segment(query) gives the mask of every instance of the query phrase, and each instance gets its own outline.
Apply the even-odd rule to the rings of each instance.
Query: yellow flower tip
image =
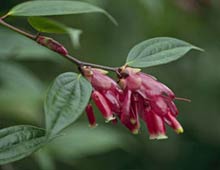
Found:
[[[163,134],[159,134],[156,139],[159,140],[167,139],[168,137],[167,136]]]
[[[94,123],[96,124],[90,124],[89,126],[90,128],[94,128],[98,126],[98,124]]]
[[[133,118],[130,119],[131,124],[133,124],[133,125],[137,123],[137,121]]]
[[[151,140],[155,140],[156,139],[157,140],[161,140],[169,138],[164,134],[151,134],[149,138]]]
[[[133,130],[132,129],[132,134],[137,135],[139,133],[139,129],[137,128]]]
[[[116,119],[116,117],[112,116],[107,118],[106,119],[105,123],[109,123],[111,121]]]
[[[181,127],[177,128],[179,129],[175,129],[175,132],[178,134],[180,134],[184,132],[184,129]]]

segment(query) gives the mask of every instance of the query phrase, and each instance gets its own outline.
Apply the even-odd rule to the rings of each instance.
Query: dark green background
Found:
[[[89,0],[87,1],[105,9],[115,17],[120,26],[114,26],[103,14],[88,14],[53,17],[52,18],[65,24],[83,30],[80,49],[73,48],[68,37],[64,35],[51,35],[63,43],[73,55],[85,61],[111,66],[119,66],[123,64],[130,49],[136,44],[147,39],[160,36],[168,36],[181,39],[205,49],[205,53],[191,52],[179,60],[165,65],[144,69],[144,71],[155,76],[162,82],[169,86],[179,97],[185,97],[191,99],[191,103],[177,101],[176,103],[180,111],[178,118],[186,131],[181,135],[177,135],[168,127],[169,140],[153,141],[149,140],[146,129],[143,124],[141,134],[134,136],[125,128],[120,125],[105,124],[97,110],[97,114],[99,126],[95,129],[89,129],[84,113],[78,122],[66,132],[66,136],[61,137],[37,153],[28,158],[2,167],[3,170],[28,170],[33,169],[51,170],[56,169],[75,170],[143,170],[148,169],[157,170],[162,169],[166,170],[205,169],[220,169],[220,105],[220,94],[219,90],[220,84],[220,59],[219,55],[220,51],[220,2],[216,0]],[[44,127],[43,101],[47,88],[53,79],[61,73],[68,71],[77,71],[76,66],[69,62],[28,40],[0,26],[0,128],[18,124],[32,124]],[[25,17],[9,17],[6,21],[24,30],[36,33],[28,24]],[[1,0],[0,5],[0,13],[4,14],[12,7],[22,1],[20,0],[9,1]]]

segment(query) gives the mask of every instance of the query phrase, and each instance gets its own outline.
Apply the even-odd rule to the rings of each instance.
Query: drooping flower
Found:
[[[141,73],[140,70],[127,67],[122,67],[119,71],[120,75],[121,75],[119,83],[123,89],[124,95],[124,101],[122,106],[122,110],[120,118],[121,122],[129,129],[134,133],[138,131],[140,127],[139,118],[142,118],[146,124],[150,135],[150,139],[162,139],[167,138],[166,134],[165,123],[171,127],[178,133],[182,133],[183,129],[179,122],[178,122],[176,118],[178,114],[178,111],[173,101],[175,97],[174,93],[166,86],[158,81],[153,77],[147,74]]]
[[[88,104],[85,110],[87,114],[88,122],[89,120],[90,127],[96,127],[97,126],[96,121],[96,120],[93,109],[91,104]]]
[[[124,99],[122,103],[122,107],[121,114],[119,114],[120,119],[122,123],[123,124],[134,134],[138,134],[140,126],[139,118],[138,114],[139,112],[139,108],[138,101],[136,100],[134,95],[133,95],[131,90],[127,89],[126,88],[125,95]]]
[[[112,111],[110,106],[104,96],[105,95],[103,95],[98,91],[93,91],[92,94],[92,98],[98,108],[102,114],[103,116],[106,120],[106,121],[110,121],[114,119],[115,119],[115,118]]]
[[[177,120],[178,110],[174,103],[175,95],[167,86],[163,84],[156,80],[153,76],[146,74],[140,72],[140,69],[136,69],[128,67],[123,67],[118,70],[119,78],[118,85],[114,80],[107,76],[107,72],[103,70],[85,66],[81,68],[84,75],[91,83],[93,87],[93,91],[91,97],[97,107],[100,111],[107,122],[112,121],[110,122],[116,123],[117,121],[116,117],[118,117],[122,124],[130,130],[134,134],[138,134],[140,127],[140,119],[142,119],[145,123],[150,135],[150,139],[163,139],[167,138],[165,124],[169,125],[169,126],[175,130],[178,134],[183,132],[183,128]],[[91,104],[89,104],[86,109],[87,116],[91,127],[96,126],[95,118]]]
[[[106,120],[106,122],[112,121],[112,120],[116,119],[115,114],[121,110],[121,106],[119,100],[120,94],[122,94],[122,91],[116,82],[112,79],[106,75],[107,73],[105,70],[92,68],[90,67],[85,66],[81,68],[81,69],[84,75],[91,84],[93,87],[93,89],[91,97],[95,104],[102,114],[103,116]]]

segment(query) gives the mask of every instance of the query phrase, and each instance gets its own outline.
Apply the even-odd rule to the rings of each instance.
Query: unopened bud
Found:
[[[140,89],[140,87],[142,83],[142,81],[140,77],[136,74],[131,74],[126,78],[127,82],[127,85],[129,89],[135,91],[135,90]]]
[[[146,123],[150,136],[150,139],[165,139],[167,138],[166,133],[165,126],[162,118],[156,114],[151,111],[152,110],[145,109],[145,113],[143,118],[145,123]]]
[[[103,95],[97,91],[94,91],[92,94],[92,98],[98,108],[102,114],[103,116],[106,120],[108,122],[114,119],[115,119],[115,118],[112,113],[111,109]]]
[[[87,114],[87,117],[89,121],[90,127],[96,127],[97,126],[96,121],[96,120],[93,109],[91,104],[88,104],[85,110]]]
[[[130,116],[129,113],[130,115],[131,101],[131,96],[132,92],[129,90],[128,89],[125,95],[124,102],[123,100],[122,108],[121,121],[127,120]]]
[[[38,36],[36,40],[38,43],[58,53],[65,56],[68,55],[68,52],[64,46],[58,42],[53,39],[49,37],[42,36]]]
[[[169,113],[165,115],[165,120],[168,125],[174,129],[177,134],[183,133],[184,131],[181,125],[177,120],[175,116],[174,116],[170,113]]]

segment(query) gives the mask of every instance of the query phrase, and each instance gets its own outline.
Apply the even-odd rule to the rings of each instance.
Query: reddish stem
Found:
[[[177,100],[188,102],[191,102],[191,100],[186,98],[176,97],[174,98]]]
[[[107,70],[116,72],[118,69],[118,67],[112,67],[100,65],[87,62],[82,61],[68,54],[69,55],[62,55],[62,56],[79,66],[79,67],[84,66],[89,66],[93,67]],[[36,41],[36,40],[38,36],[39,35],[34,35],[26,32],[5,22],[5,21],[2,20],[7,17],[7,13],[5,16],[1,17],[0,18],[0,24],[12,30],[29,38],[35,41]],[[55,50],[54,52],[56,52]]]

